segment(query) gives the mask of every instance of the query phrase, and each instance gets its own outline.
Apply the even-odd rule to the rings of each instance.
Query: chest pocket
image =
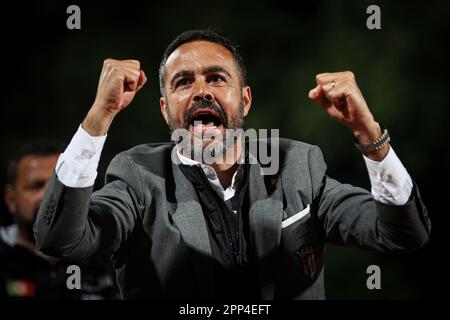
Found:
[[[313,217],[312,218],[311,206],[308,204],[304,209],[293,215],[287,218],[282,221],[281,230],[281,243],[284,249],[294,252],[306,241],[312,241],[314,237],[316,228]]]
[[[306,219],[310,217],[310,206],[308,203],[307,207],[294,215],[282,221],[282,229],[286,228],[295,223],[298,221],[301,221]]]

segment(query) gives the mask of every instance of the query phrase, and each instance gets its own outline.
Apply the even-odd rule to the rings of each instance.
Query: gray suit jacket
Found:
[[[47,254],[77,260],[102,252],[112,255],[121,292],[124,298],[175,299],[214,299],[214,288],[212,255],[205,220],[193,186],[171,160],[172,144],[138,146],[116,156],[107,170],[105,187],[93,193],[91,188],[70,188],[63,185],[54,174],[51,179],[35,223],[35,236],[38,248]],[[391,206],[375,201],[369,192],[363,189],[340,183],[326,175],[326,166],[319,148],[304,143],[280,138],[280,170],[275,176],[262,176],[260,164],[250,164],[248,195],[250,200],[249,218],[250,230],[250,247],[257,260],[257,269],[262,297],[266,299],[325,299],[323,276],[324,242],[385,252],[396,252],[420,248],[428,239],[431,222],[415,185],[409,202],[402,206]],[[302,217],[287,226],[282,222],[297,214]]]

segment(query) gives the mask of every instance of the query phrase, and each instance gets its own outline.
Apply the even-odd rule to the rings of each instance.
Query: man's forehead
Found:
[[[215,65],[220,65],[232,67],[234,63],[234,58],[231,52],[226,48],[219,44],[207,41],[195,41],[193,42],[185,43],[172,52],[166,62],[166,71],[176,71],[175,69],[186,67],[197,68],[213,63]]]
[[[39,155],[27,155],[21,159],[18,165],[18,174],[25,172],[27,173],[31,172],[35,172],[37,170],[52,170],[56,164],[59,154],[54,154],[52,155],[47,155],[43,156]]]

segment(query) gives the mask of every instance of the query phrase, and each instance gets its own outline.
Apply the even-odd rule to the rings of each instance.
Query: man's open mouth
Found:
[[[218,127],[223,126],[223,122],[221,118],[217,112],[213,110],[205,108],[206,109],[199,109],[195,111],[194,112],[191,117],[189,124],[189,126],[196,127],[202,126],[203,127]]]

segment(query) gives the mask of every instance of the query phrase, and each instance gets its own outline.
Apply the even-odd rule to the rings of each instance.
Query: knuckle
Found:
[[[351,81],[349,82],[349,86],[352,90],[356,90],[357,88],[356,82],[355,81]]]
[[[134,65],[138,68],[139,68],[141,63],[140,62],[139,60],[134,59],[130,59],[128,60],[124,60],[124,64],[125,63],[131,64],[130,63]]]
[[[341,86],[343,87],[347,87],[351,86],[353,81],[352,80],[348,78],[344,78],[340,83]]]
[[[107,67],[111,66],[113,62],[113,59],[109,58],[108,58],[103,61],[103,65]]]
[[[128,70],[130,71],[126,72],[127,77],[132,81],[137,81],[139,77],[139,72],[132,70]]]
[[[114,65],[112,65],[109,70],[110,71],[110,75],[114,78],[124,78],[123,72],[122,71],[118,66]]]
[[[355,76],[353,72],[351,71],[346,71],[345,74],[346,76],[352,79],[355,79]]]

